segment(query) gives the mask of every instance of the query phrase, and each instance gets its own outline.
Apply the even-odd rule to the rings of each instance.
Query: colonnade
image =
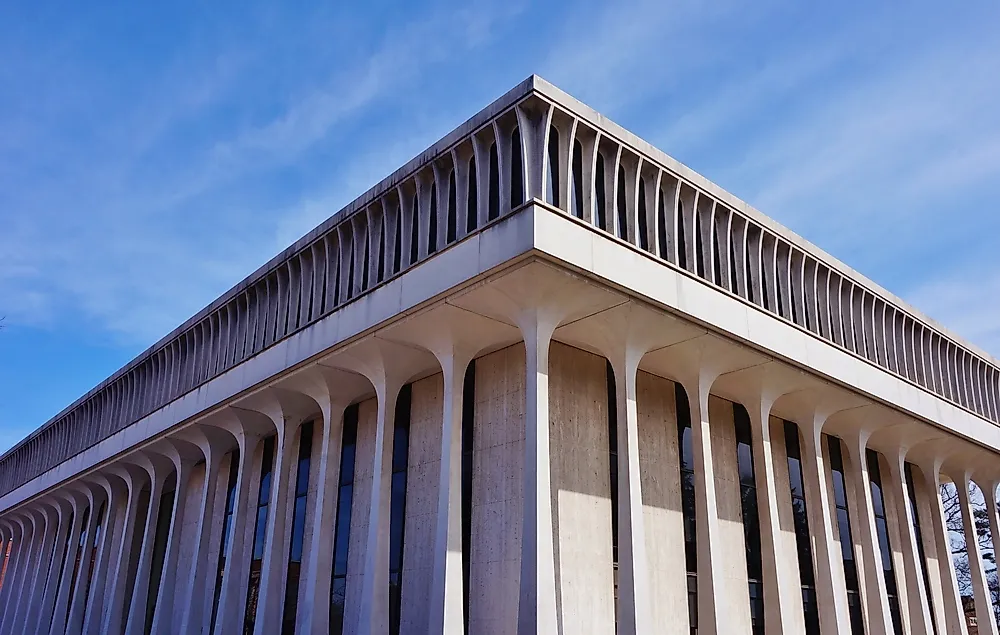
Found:
[[[768,633],[802,633],[815,610],[822,635],[851,633],[852,613],[845,571],[845,552],[856,562],[867,633],[968,633],[938,488],[948,479],[957,483],[969,550],[979,633],[997,633],[967,492],[972,478],[983,482],[994,541],[998,540],[996,455],[947,432],[604,287],[542,265],[530,265],[462,293],[360,339],[204,415],[0,516],[0,544],[10,547],[0,582],[0,630],[4,633],[396,633],[557,633],[566,626],[567,584],[558,554],[564,533],[587,529],[561,525],[560,484],[553,481],[550,357],[554,340],[607,359],[613,378],[617,473],[615,622],[623,635],[695,626],[698,633],[751,632],[753,620],[763,619]],[[469,531],[463,527],[463,425],[466,369],[472,360],[524,343],[518,393],[507,393],[510,418],[490,424],[501,428],[523,419],[523,435],[510,445],[520,453],[496,485],[517,481],[519,513],[494,521],[519,534],[517,596],[504,617],[470,628]],[[425,534],[406,526],[410,540],[428,539],[418,556],[404,540],[404,564],[420,560],[429,600],[417,623],[393,617],[390,587],[394,438],[397,397],[405,385],[440,374],[440,394],[429,401],[438,421],[421,482],[410,472],[411,488],[428,497]],[[685,585],[683,545],[667,544],[649,513],[649,447],[643,438],[649,408],[638,388],[646,375],[679,383],[687,397],[690,438],[694,491],[695,594]],[[742,405],[749,415],[762,563],[763,616],[751,618],[752,608],[733,608],[734,580],[747,581],[726,555],[732,547],[729,489],[721,444],[716,398]],[[361,402],[374,419],[370,438],[359,432],[355,471],[343,626],[330,624],[334,569],[346,411]],[[831,436],[840,439],[853,545],[842,545],[829,446]],[[806,548],[791,541],[789,488],[801,483],[810,534]],[[790,457],[779,420],[795,422],[801,479],[782,463]],[[667,617],[655,607],[667,597],[683,602],[685,592],[697,609]],[[813,606],[804,604],[801,553],[811,554]],[[300,439],[306,422],[312,422],[312,450],[302,460]],[[304,517],[294,508],[303,477]]]

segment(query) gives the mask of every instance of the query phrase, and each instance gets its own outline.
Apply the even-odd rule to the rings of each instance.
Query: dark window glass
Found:
[[[386,242],[386,222],[384,214],[380,219],[379,246],[377,257],[377,273],[376,271],[377,282],[381,283],[385,277]],[[310,303],[311,301],[311,294],[310,296]]]
[[[338,483],[339,484],[336,521],[334,529],[334,564],[332,572],[329,625],[329,635],[342,635],[343,627],[346,591],[346,585],[353,491],[353,483],[359,409],[357,404],[348,407],[344,412],[341,457]]]
[[[87,542],[86,537],[90,512],[89,507],[84,510],[82,520],[77,551],[72,573],[70,579],[70,583],[69,587],[75,594],[75,589],[79,573],[81,563]],[[155,535],[156,528],[154,528],[154,541]]]
[[[515,208],[524,203],[524,181],[522,155],[522,147],[519,129],[515,128],[511,136],[511,180],[510,195],[511,209]]]
[[[86,621],[87,611],[89,604],[89,595],[93,579],[99,543],[103,528],[107,520],[107,509],[106,504],[102,503],[98,513],[98,523],[95,528],[95,533],[91,542],[89,570],[84,593],[84,610],[81,616],[81,625]]]
[[[619,560],[619,543],[618,472],[619,468],[618,455],[618,423],[616,393],[616,386],[613,368],[608,361],[606,367],[608,436],[609,440],[609,464],[611,507],[612,533],[613,565],[614,597],[618,598]],[[615,616],[617,625],[618,605],[615,601]]]
[[[548,151],[549,172],[546,187],[547,191],[546,194],[548,202],[555,206],[560,206],[559,185],[559,133],[555,127],[550,126],[549,130]]]
[[[355,258],[355,251],[358,246],[352,243],[351,245],[350,252],[348,259],[348,271],[346,297],[349,299],[353,297],[354,293]]]
[[[645,185],[644,181],[641,177],[638,182],[638,204],[637,223],[638,243],[640,248],[648,251],[649,248],[647,230],[648,232],[648,227],[646,215],[647,213],[645,197]]]
[[[266,536],[266,529],[273,471],[274,449],[275,437],[271,436],[264,440],[261,463],[261,475],[257,502],[252,555],[249,572],[247,597],[245,608],[243,629],[244,635],[252,635],[254,629],[259,591],[259,586],[262,573],[262,561]]]
[[[666,260],[671,260],[672,254],[669,254],[668,250],[667,227],[664,196],[664,191],[660,189],[659,193],[657,207],[657,233],[659,244],[659,257]]]
[[[74,523],[74,514],[71,510],[68,520],[67,527],[66,542],[56,581],[56,590],[60,587],[73,536],[72,528]],[[50,628],[54,616],[54,612],[49,616],[50,622]]]
[[[802,479],[800,446],[797,426],[793,422],[784,421],[785,440],[796,540],[805,619],[806,634],[811,635],[819,635],[819,619],[815,588],[813,563],[811,549],[811,538],[808,524],[804,485]]]
[[[697,633],[697,557],[694,463],[691,438],[692,430],[688,398],[681,384],[675,382],[675,397],[680,455],[680,471],[685,544],[685,555],[688,587],[689,617],[692,634]]]
[[[402,220],[401,207],[397,205],[396,212],[396,222],[394,236],[394,249],[393,268],[392,270],[394,274],[400,271],[402,262],[401,258],[402,244]]]
[[[499,187],[499,173],[498,152],[496,144],[492,143],[490,149],[490,153],[488,205],[488,220],[493,220],[499,217],[500,210]]]
[[[420,213],[419,215],[419,199],[415,193],[412,202],[412,217],[410,243],[410,265],[416,262],[418,258]]]
[[[303,544],[308,495],[309,476],[311,464],[312,440],[314,426],[312,422],[306,422],[300,427],[299,446],[294,495],[290,547],[286,577],[286,583],[282,627],[282,635],[294,635],[299,585],[302,562]]]
[[[396,401],[395,408],[392,461],[390,510],[389,557],[389,635],[398,635],[400,628],[400,617],[403,563],[408,452],[408,444],[412,390],[412,386],[408,384],[401,389]]]
[[[475,157],[472,157],[469,162],[467,201],[467,232],[472,232],[478,227],[478,182],[477,169]]]
[[[710,243],[709,247],[711,251],[713,263],[713,279],[715,284],[719,286],[723,286],[723,277],[720,252],[718,241],[718,236],[716,224],[712,221],[710,228]]]
[[[364,239],[364,248],[362,264],[362,273],[361,288],[364,290],[368,288],[369,274],[370,248],[371,237],[370,232],[366,231]]]
[[[230,453],[230,459],[221,543],[218,559],[216,577],[214,589],[212,613],[209,632],[214,631],[222,588],[223,579],[226,566],[226,555],[231,538],[238,474],[239,459],[240,455],[238,449]]]
[[[921,530],[919,515],[911,464],[907,462],[903,465],[912,519],[912,523],[917,545],[919,561],[928,606],[931,607],[930,614],[931,623],[934,634],[938,634],[935,613],[932,607],[934,606]]]
[[[603,154],[598,153],[595,170],[594,185],[594,201],[593,220],[599,228],[607,230],[606,215],[606,192],[604,160]]]
[[[678,200],[676,213],[677,225],[677,237],[676,235],[678,254],[678,265],[684,269],[689,269],[687,255],[686,234],[684,212],[684,204]]]
[[[446,243],[454,242],[457,238],[457,195],[455,179],[455,173],[453,170],[449,176],[448,207],[447,214],[446,237]]]
[[[864,621],[860,595],[858,574],[846,496],[846,485],[840,439],[828,435],[827,442],[830,459],[830,467],[834,490],[834,500],[844,569],[849,611],[853,635],[864,635]]]
[[[573,181],[571,193],[573,197],[571,209],[573,214],[578,218],[583,219],[583,164],[582,147],[579,141],[575,141],[574,144],[572,174]]]
[[[751,422],[746,408],[739,404],[734,404],[733,409],[737,449],[737,458],[740,483],[742,518],[745,542],[749,597],[753,635],[760,635],[764,633],[764,601],[763,596],[761,538],[756,484],[752,448]]]
[[[431,187],[430,198],[429,226],[428,235],[428,254],[432,254],[436,252],[437,248],[437,217],[438,211],[436,183],[432,183]]]
[[[748,239],[744,252],[745,281],[747,290],[747,298],[751,303],[756,303],[755,296],[755,288],[752,272],[750,252],[750,245]]]
[[[464,616],[466,630],[468,632],[470,576],[471,569],[472,519],[472,501],[474,462],[474,445],[476,376],[475,367],[475,360],[471,360],[466,370],[463,387],[462,435],[461,443],[462,451],[462,522],[463,578],[465,582],[463,588]]]
[[[616,194],[617,204],[618,237],[624,240],[629,240],[628,209],[626,191],[626,180],[624,168],[619,166],[617,178]]]
[[[885,584],[893,627],[896,635],[903,635],[896,579],[893,566],[891,546],[887,530],[887,521],[884,510],[884,503],[880,477],[879,454],[870,448],[866,453],[873,509],[881,554]]]
[[[702,225],[705,221],[698,212],[696,205],[694,209],[693,225],[692,229],[695,241],[695,271],[698,276],[707,279],[705,268],[704,242],[702,234]]]

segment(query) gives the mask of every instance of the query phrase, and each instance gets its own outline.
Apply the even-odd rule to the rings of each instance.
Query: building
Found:
[[[566,633],[966,634],[965,618],[938,491],[945,481],[959,484],[967,534],[974,537],[967,485],[982,485],[996,538],[1000,439],[998,363],[875,284],[546,82],[532,76],[259,269],[0,458],[0,535],[7,554],[0,595],[2,633]],[[997,634],[981,560],[973,558],[972,584],[979,631]]]

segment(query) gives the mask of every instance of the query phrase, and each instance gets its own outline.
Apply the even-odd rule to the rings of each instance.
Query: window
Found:
[[[437,249],[437,217],[438,211],[436,183],[432,183],[430,193],[429,221],[428,240],[428,245],[427,250],[429,255],[435,253]]]
[[[462,460],[461,466],[462,474],[462,532],[463,564],[463,594],[465,629],[468,633],[470,579],[471,563],[472,494],[473,490],[474,456],[475,402],[476,384],[475,360],[471,360],[466,370],[463,387],[462,436],[461,440]]]
[[[266,533],[268,512],[273,475],[273,467],[275,436],[272,435],[264,440],[262,453],[260,482],[256,510],[255,524],[250,567],[248,578],[248,588],[245,608],[243,629],[244,635],[252,635],[254,629],[262,568],[262,562],[266,540]]]
[[[419,233],[420,216],[419,211],[419,200],[415,193],[412,200],[411,213],[410,257],[410,265],[416,263],[418,259]]]
[[[797,425],[785,420],[784,428],[787,462],[797,548],[806,630],[807,635],[819,635],[819,620],[811,546],[811,537],[809,531],[798,431]]]
[[[659,192],[657,207],[657,235],[659,242],[659,255],[661,259],[670,260],[669,245],[667,234],[667,227],[665,207],[665,195],[662,189]]]
[[[282,628],[282,635],[294,635],[303,549],[304,531],[305,530],[311,460],[313,430],[314,426],[312,422],[307,422],[301,426],[296,474],[288,565],[287,569]]]
[[[676,214],[677,226],[677,232],[676,236],[678,253],[678,265],[684,269],[688,269],[686,237],[684,214],[684,204],[678,199]]]
[[[594,181],[594,198],[593,221],[601,229],[607,230],[606,215],[606,189],[604,169],[604,156],[599,151],[597,158]]]
[[[522,155],[522,146],[519,130],[516,126],[511,136],[511,167],[510,198],[511,210],[523,204],[525,199],[524,188],[524,181]]]
[[[377,255],[377,262],[376,279],[379,284],[385,279],[386,240],[386,225],[385,212],[379,219],[380,228],[379,235],[379,245]]]
[[[56,584],[55,589],[59,589],[62,581],[62,578],[68,556],[73,535],[72,528],[74,524],[74,514],[71,510],[67,523],[68,530],[67,528],[66,540],[61,562],[58,571],[58,575],[56,579]],[[54,610],[50,615],[50,629],[54,616]]]
[[[572,213],[578,218],[583,219],[583,168],[582,145],[578,140],[574,142],[572,173],[573,180],[571,193],[573,198],[571,205]]]
[[[455,173],[453,169],[449,176],[448,203],[446,233],[446,244],[449,244],[457,239],[457,195],[455,177]]]
[[[646,215],[647,213],[645,195],[645,186],[644,179],[640,178],[638,182],[638,206],[637,223],[638,243],[640,248],[647,251],[649,250],[648,237],[648,227]]]
[[[84,600],[84,611],[81,617],[83,622],[85,622],[87,613],[89,595],[93,579],[99,543],[107,518],[107,508],[105,503],[102,503],[98,513],[98,523],[95,528],[94,538],[91,542],[89,571],[83,596]]]
[[[148,583],[145,622],[145,632],[149,632],[152,627],[152,622],[156,606],[166,552],[167,542],[171,527],[173,502],[176,495],[176,489],[164,493],[161,498],[154,536],[154,548]]]
[[[81,527],[78,539],[78,547],[70,580],[69,588],[72,594],[75,594],[75,589],[81,563],[86,546],[87,527],[91,508],[87,507],[83,513]],[[142,532],[136,532],[137,535]]]
[[[240,454],[238,449],[230,453],[228,480],[220,549],[219,553],[209,633],[214,632],[222,589],[222,585],[226,567],[226,556],[232,536],[232,528],[239,469]]]
[[[904,466],[904,475],[906,483],[914,533],[916,540],[919,560],[926,598],[928,604],[932,628],[935,635],[938,633],[935,614],[933,607],[934,606],[927,565],[920,524],[919,513],[911,464],[907,462]]]
[[[752,630],[753,635],[762,635],[764,631],[764,594],[762,582],[762,564],[761,537],[752,445],[751,422],[746,408],[738,404],[733,404],[733,409],[736,439],[737,459],[740,487],[742,519],[744,532],[749,596]]]
[[[408,443],[412,394],[412,385],[407,384],[400,391],[395,406],[394,429],[392,450],[389,547],[389,629],[390,635],[398,635],[400,628],[400,619],[403,561],[408,453]]]
[[[629,241],[628,206],[626,192],[626,178],[624,168],[619,166],[617,178],[616,194],[617,204],[617,223],[618,237],[624,240]]]
[[[548,177],[546,185],[546,200],[552,205],[557,207],[560,205],[559,186],[559,135],[558,130],[551,125],[549,129],[548,152],[548,158],[549,168]]]
[[[334,554],[332,574],[329,627],[329,635],[342,635],[346,594],[346,582],[353,496],[353,483],[355,464],[359,408],[356,404],[348,407],[344,412],[343,423],[342,444],[339,474],[339,485],[334,533]]]
[[[678,432],[678,444],[680,456],[680,471],[685,544],[685,551],[690,629],[691,635],[697,635],[698,619],[696,518],[694,458],[692,443],[692,431],[688,398],[683,388],[679,383],[675,383],[675,397]]]
[[[847,501],[846,484],[840,440],[832,436],[827,436],[827,442],[829,451],[834,500],[840,544],[842,553],[851,626],[853,635],[864,635],[864,620],[859,585],[859,579]]]
[[[607,406],[609,453],[609,466],[612,528],[612,550],[615,622],[618,622],[619,558],[619,483],[618,472],[619,468],[618,453],[618,420],[616,390],[616,386],[613,367],[610,362],[606,362]]]
[[[885,512],[885,503],[882,491],[878,453],[868,448],[866,452],[873,509],[881,554],[885,585],[895,635],[903,635],[901,617],[891,549]]]
[[[700,277],[707,279],[705,271],[705,265],[704,242],[702,235],[704,220],[699,213],[696,204],[693,208],[693,228],[692,228],[695,244],[695,273]]]

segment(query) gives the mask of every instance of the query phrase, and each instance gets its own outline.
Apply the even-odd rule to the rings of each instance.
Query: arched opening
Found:
[[[628,208],[626,192],[626,180],[624,168],[619,166],[616,184],[617,230],[618,237],[628,242],[629,238]]]
[[[499,162],[497,146],[494,142],[490,148],[489,184],[488,201],[488,220],[493,220],[499,217],[500,209],[499,186]]]
[[[516,126],[511,136],[511,169],[510,196],[511,210],[523,204],[525,199],[524,188],[524,179],[522,154],[523,150],[519,130]]]
[[[454,169],[449,176],[448,208],[447,215],[446,238],[446,244],[449,244],[457,239],[457,196]]]
[[[598,153],[594,181],[594,200],[593,219],[597,226],[603,230],[607,230],[606,215],[606,198],[605,185],[604,162],[603,154]]]
[[[560,205],[559,186],[559,135],[558,131],[554,126],[550,126],[549,132],[548,151],[548,160],[549,166],[547,183],[546,184],[546,200],[554,206],[558,207]]]
[[[469,162],[467,197],[467,219],[466,228],[467,232],[472,232],[478,227],[478,196],[477,187],[478,183],[477,174],[477,169],[475,157],[472,157]]]
[[[578,218],[583,219],[583,177],[582,173],[583,169],[582,146],[579,141],[575,141],[574,146],[572,164],[572,187],[571,194],[573,198],[571,202],[571,209],[573,214]]]
[[[432,183],[430,194],[430,211],[429,218],[428,245],[428,254],[432,254],[436,252],[437,248],[436,242],[437,234],[437,215],[438,209],[436,183]]]
[[[638,206],[637,223],[638,243],[640,248],[647,251],[649,250],[648,237],[648,228],[646,215],[647,213],[645,196],[646,198],[644,178],[640,178],[638,184]]]

